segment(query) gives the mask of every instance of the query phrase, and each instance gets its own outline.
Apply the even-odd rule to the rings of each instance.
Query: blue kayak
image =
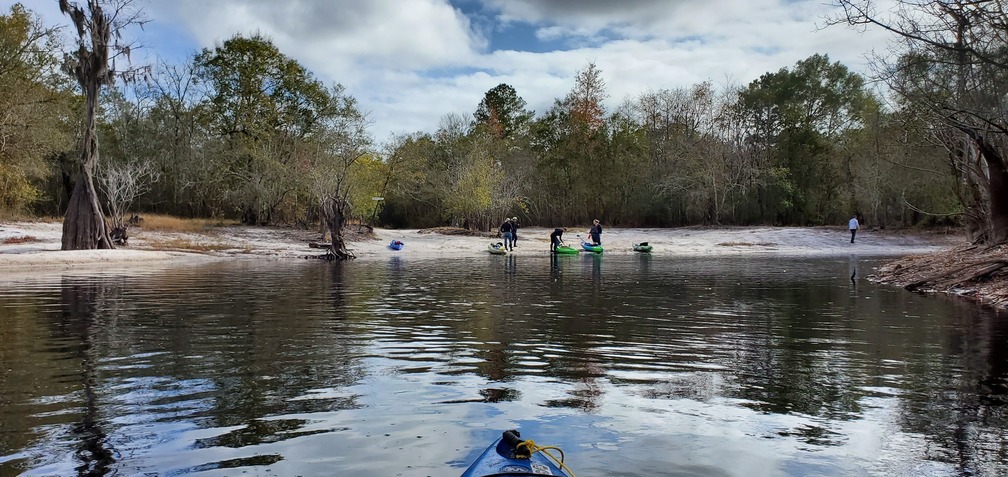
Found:
[[[403,248],[404,244],[402,241],[398,240],[394,240],[389,243],[389,248],[393,250],[400,250]]]
[[[582,248],[586,251],[602,254],[603,252],[603,248],[601,244],[597,244],[597,245],[582,241]]]
[[[514,430],[507,431],[481,454],[460,477],[478,477],[547,476],[556,476],[569,477],[573,475],[562,470],[564,454],[560,451],[559,465],[549,458],[554,456],[550,450],[560,450],[552,447],[545,448],[538,446],[533,442],[522,439],[518,431]]]

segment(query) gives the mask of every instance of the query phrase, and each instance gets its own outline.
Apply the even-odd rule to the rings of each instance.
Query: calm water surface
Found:
[[[0,475],[251,475],[456,476],[503,430],[515,427],[541,444],[558,444],[579,476],[1008,476],[1008,317],[941,298],[920,296],[862,281],[875,263],[864,259],[696,259],[626,256],[516,256],[424,261],[405,257],[337,264],[307,262],[218,264],[209,267],[36,279],[0,291]]]

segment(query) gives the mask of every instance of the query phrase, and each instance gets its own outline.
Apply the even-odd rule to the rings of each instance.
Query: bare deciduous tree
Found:
[[[342,86],[337,85],[330,91],[331,103],[327,111],[321,116],[320,125],[321,130],[317,136],[316,149],[310,160],[310,169],[312,189],[328,227],[331,238],[330,254],[336,259],[344,261],[355,257],[351,252],[347,250],[342,229],[352,213],[350,198],[353,188],[350,172],[351,168],[366,152],[371,143],[370,137],[366,132],[367,122],[366,115],[359,110],[354,99],[345,94]]]
[[[127,225],[124,217],[129,208],[138,197],[149,190],[153,184],[159,180],[161,175],[152,161],[148,160],[137,160],[104,167],[98,177],[100,186],[106,197],[112,222],[111,236],[118,244],[125,241]]]
[[[836,0],[844,12],[832,23],[843,23],[860,28],[871,27],[881,28],[896,35],[899,46],[893,57],[878,59],[878,73],[909,108],[920,113],[932,135],[948,150],[950,165],[960,184],[959,195],[965,209],[967,231],[972,242],[996,244],[1008,241],[1008,105],[1005,98],[1008,93],[1008,15],[1001,0],[896,0],[889,10],[880,10],[875,2],[868,0]]]

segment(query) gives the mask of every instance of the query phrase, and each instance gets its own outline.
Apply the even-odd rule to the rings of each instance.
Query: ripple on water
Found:
[[[996,364],[1008,337],[1004,320],[943,302],[848,281],[849,260],[728,260],[621,257],[613,256],[550,261],[548,257],[516,256],[513,260],[419,261],[403,255],[390,262],[217,264],[199,269],[166,270],[123,277],[112,274],[40,281],[0,293],[0,336],[6,344],[0,376],[0,474],[73,475],[79,466],[112,465],[114,473],[164,475],[455,475],[505,428],[518,428],[534,440],[563,447],[579,475],[767,475],[960,475],[951,470],[967,469],[977,476],[1004,475],[1006,373]],[[79,452],[82,447],[113,452],[112,464]]]

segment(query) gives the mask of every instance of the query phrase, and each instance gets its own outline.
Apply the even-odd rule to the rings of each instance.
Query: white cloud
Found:
[[[823,53],[858,72],[867,73],[865,54],[874,48],[881,49],[888,36],[878,31],[862,34],[840,26],[818,29],[830,7],[817,0],[624,0],[616,3],[609,0],[483,0],[484,12],[498,13],[497,24],[520,22],[532,24],[538,37],[562,45],[546,53],[493,50],[468,17],[445,0],[377,0],[359,1],[287,0],[180,0],[172,2],[153,0],[145,6],[152,23],[143,42],[158,50],[181,44],[193,50],[214,45],[238,33],[260,33],[272,39],[283,53],[297,60],[328,84],[340,82],[370,114],[373,136],[381,142],[391,133],[435,130],[441,117],[448,113],[471,114],[486,91],[501,83],[511,84],[539,115],[572,88],[574,73],[593,61],[601,70],[608,87],[610,110],[627,98],[662,88],[688,87],[708,79],[719,85],[728,79],[745,84],[767,72],[790,66],[816,53]],[[47,23],[68,25],[51,0],[37,5]],[[13,0],[0,0],[5,11]],[[175,31],[175,37],[165,37],[165,31]]]

